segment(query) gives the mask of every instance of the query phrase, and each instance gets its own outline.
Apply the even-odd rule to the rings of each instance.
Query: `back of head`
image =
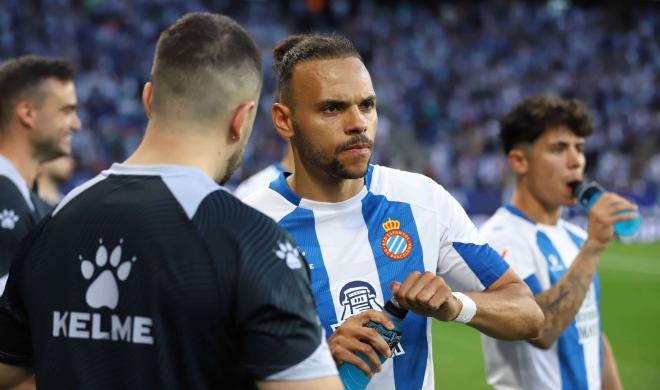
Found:
[[[6,61],[0,68],[0,129],[4,129],[9,122],[13,110],[19,101],[26,99],[31,99],[35,105],[41,105],[43,96],[40,92],[40,85],[48,79],[54,78],[61,81],[72,81],[75,76],[74,68],[70,62],[63,59],[29,55]]]
[[[342,36],[337,35],[304,34],[290,36],[281,41],[275,48],[273,52],[274,59],[273,68],[278,78],[278,87],[277,91],[278,101],[285,104],[290,105],[292,97],[291,82],[295,66],[303,62],[334,59],[340,59],[352,57],[362,60],[361,56],[355,48],[350,40]]]
[[[167,117],[174,110],[175,116],[189,121],[208,122],[227,115],[240,102],[247,100],[258,100],[262,79],[261,58],[257,45],[245,29],[232,19],[222,15],[206,13],[191,13],[182,17],[160,34],[157,45],[151,76],[153,86],[152,111],[153,116]]]
[[[577,99],[566,99],[555,96],[536,96],[525,99],[500,119],[500,140],[507,155],[511,149],[521,144],[530,144],[543,135],[544,132],[561,127],[565,127],[576,135],[582,137],[588,137],[594,130],[593,123],[585,105]]]

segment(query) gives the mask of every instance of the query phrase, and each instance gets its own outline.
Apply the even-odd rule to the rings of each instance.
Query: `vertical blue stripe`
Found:
[[[571,239],[578,248],[578,249],[581,248],[584,241],[584,239],[575,234],[570,230],[566,228],[565,229]]]
[[[599,333],[601,336],[598,344],[599,348],[598,355],[599,353],[599,361],[600,373],[602,376],[603,356],[602,336],[603,334],[601,317],[600,282],[598,272],[596,272],[594,276],[593,281],[595,293],[598,312],[599,320]],[[584,242],[583,238],[575,234],[569,229],[565,228],[566,231],[571,239],[578,248],[579,250]]]
[[[365,176],[365,186],[366,186],[369,191],[371,187],[372,177],[373,177],[374,165],[370,164],[369,164],[367,172]]]
[[[583,348],[579,341],[579,336],[575,319],[572,322],[559,338],[557,342],[557,348],[559,356],[560,368],[562,384],[562,389],[569,390],[574,390],[587,389],[588,385],[586,371],[586,366]],[[566,271],[566,267],[559,253],[549,238],[545,233],[538,231],[536,237],[537,245],[547,262],[549,275],[551,284],[554,285],[563,277]]]
[[[317,312],[328,337],[333,333],[331,325],[338,323],[333,301],[329,286],[329,279],[323,259],[318,238],[316,233],[314,215],[312,211],[302,208],[297,208],[280,220],[279,224],[293,236],[301,251],[304,253],[305,257],[312,267],[311,271],[311,284],[316,303]]]
[[[368,229],[369,240],[376,263],[384,302],[388,301],[392,296],[389,285],[392,281],[399,281],[403,282],[408,274],[414,271],[424,272],[423,252],[413,215],[409,204],[398,202],[390,202],[383,196],[376,196],[369,192],[362,201],[362,213]],[[395,385],[397,389],[422,389],[427,362],[429,341],[426,337],[427,318],[409,312],[403,322],[402,328],[403,334],[401,342],[405,354],[395,357],[393,362]],[[385,231],[381,225],[389,219],[397,220],[401,223],[400,230],[409,235],[413,246],[411,253],[406,257],[400,260],[391,259],[384,253],[381,244]]]

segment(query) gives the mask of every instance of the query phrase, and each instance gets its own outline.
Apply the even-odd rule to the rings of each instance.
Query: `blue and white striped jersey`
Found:
[[[499,341],[482,335],[482,339],[488,382],[497,389],[601,389],[601,347],[600,292],[597,273],[574,320],[550,350],[542,350],[524,341]],[[527,284],[535,295],[550,288],[562,277],[577,255],[586,235],[582,229],[563,220],[552,226],[536,223],[527,218],[522,212],[510,204],[499,209],[481,228],[481,232],[491,245],[503,254],[504,258]]]
[[[251,176],[240,183],[236,188],[233,193],[237,198],[241,199],[245,198],[257,190],[268,186],[270,182],[278,177],[285,170],[281,164],[278,162],[273,164],[272,164]]]
[[[245,202],[270,216],[291,233],[309,261],[312,275],[312,288],[321,322],[328,336],[348,317],[368,309],[380,310],[385,302],[391,298],[389,284],[393,281],[402,281],[413,271],[430,271],[442,276],[455,291],[481,291],[488,287],[508,269],[506,262],[479,237],[478,232],[460,205],[446,190],[429,178],[417,174],[371,165],[365,178],[365,186],[355,197],[338,203],[323,203],[300,198],[288,185],[284,174],[263,189],[248,197]],[[434,389],[431,343],[431,319],[409,313],[403,323],[403,336],[401,346],[385,364],[381,373],[375,375],[368,386],[372,389]]]

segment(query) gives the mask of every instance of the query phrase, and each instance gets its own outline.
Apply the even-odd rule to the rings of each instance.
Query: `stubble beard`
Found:
[[[291,142],[298,152],[301,159],[307,164],[319,169],[327,175],[334,178],[341,179],[358,179],[362,178],[366,175],[371,158],[370,155],[369,160],[363,169],[357,172],[346,169],[336,156],[341,150],[337,150],[333,156],[329,158],[312,142],[304,136],[304,132],[294,119],[292,123],[295,135],[291,138]],[[361,141],[371,143],[368,139],[365,140],[366,136],[357,136]]]

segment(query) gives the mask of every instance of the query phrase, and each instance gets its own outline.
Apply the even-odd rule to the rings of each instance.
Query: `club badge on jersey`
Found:
[[[400,222],[396,220],[389,219],[381,225],[386,232],[381,241],[381,246],[385,255],[394,260],[401,260],[407,257],[411,252],[413,248],[413,243],[411,237],[406,233],[400,229]]]

